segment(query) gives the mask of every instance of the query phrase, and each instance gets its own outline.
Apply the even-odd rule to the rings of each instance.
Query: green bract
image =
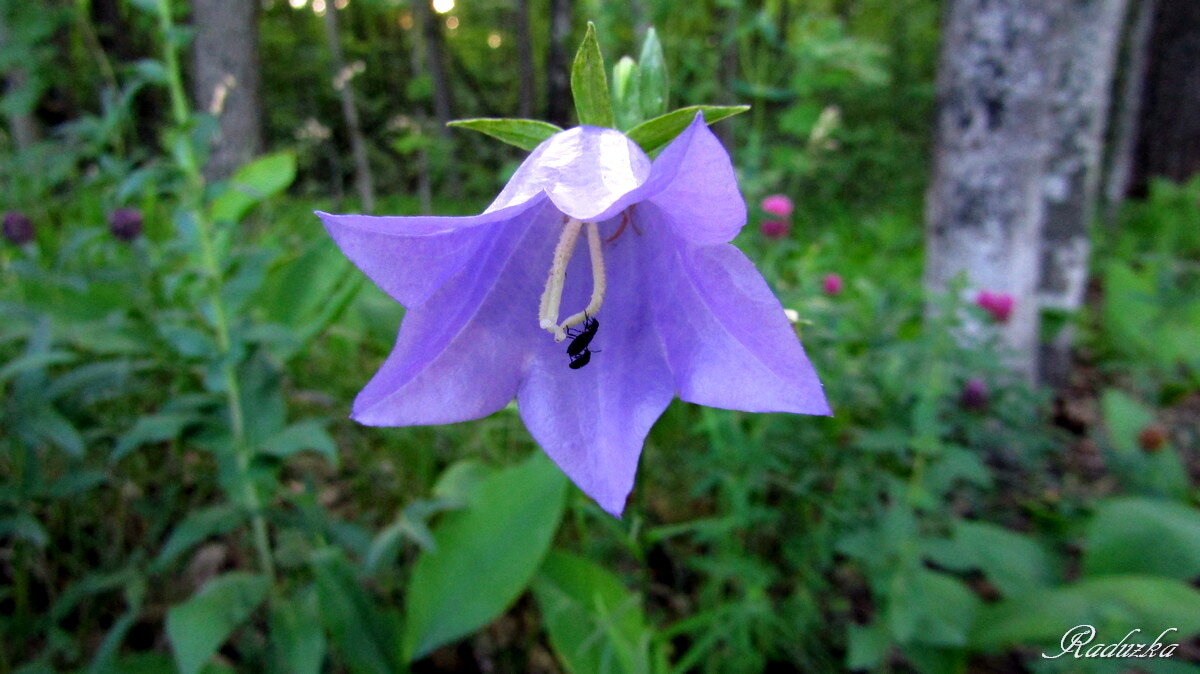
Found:
[[[668,112],[668,78],[662,46],[653,27],[646,32],[639,61],[625,55],[614,65],[611,89],[594,25],[589,21],[587,31],[573,61],[571,85],[579,125],[615,128],[624,132],[646,152],[651,153],[663,147],[684,130],[698,112],[703,112],[705,121],[710,124],[748,110],[749,106],[694,105]],[[448,125],[474,130],[528,151],[562,129],[554,124],[537,120],[513,118],[476,118],[452,121]]]

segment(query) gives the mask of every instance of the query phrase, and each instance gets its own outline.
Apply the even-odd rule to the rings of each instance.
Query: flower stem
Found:
[[[249,474],[252,452],[246,441],[244,412],[242,406],[241,389],[236,366],[230,357],[232,342],[227,311],[222,293],[223,270],[215,250],[213,224],[208,218],[203,205],[205,181],[196,158],[192,142],[187,136],[190,125],[189,105],[184,91],[173,26],[170,0],[158,0],[159,26],[164,44],[164,61],[173,117],[177,128],[175,155],[187,181],[187,188],[184,193],[185,209],[189,211],[196,224],[201,255],[213,317],[214,330],[221,358],[234,456],[243,498],[251,511],[251,523],[260,568],[272,581],[275,576],[274,564],[266,521],[262,513],[262,505]]]

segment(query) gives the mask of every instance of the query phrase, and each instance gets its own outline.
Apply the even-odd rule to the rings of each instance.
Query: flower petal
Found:
[[[601,324],[591,345],[594,352],[588,365],[575,371],[568,367],[567,343],[557,343],[545,336],[534,353],[518,394],[521,417],[537,442],[568,476],[606,511],[619,517],[633,483],[645,436],[675,394],[661,344],[653,328],[646,284],[655,282],[657,250],[631,231],[605,246],[605,263],[608,280],[606,298],[598,318]],[[585,306],[590,289],[590,264],[581,247],[568,271],[563,307],[566,313]],[[603,224],[602,235],[610,235],[619,225],[619,217]]]
[[[732,244],[697,246],[667,234],[668,242],[654,286],[654,320],[663,341],[680,399],[701,405],[754,412],[786,412],[820,415],[831,414],[821,385],[780,304],[752,263]],[[638,216],[643,219],[645,232],[663,235],[663,228],[654,224],[665,217],[657,205],[639,205]]]
[[[601,220],[611,217],[613,205],[642,184],[650,174],[651,162],[639,146],[617,130],[590,126],[579,126],[556,134],[542,143],[525,159],[501,192],[486,211],[490,212],[528,201],[544,191],[563,213],[582,221]]]
[[[510,228],[545,199],[534,198],[477,216],[457,217],[432,216],[390,217],[359,215],[339,215],[317,212],[328,231],[344,254],[383,290],[406,307],[415,307],[426,301],[439,287],[471,261],[491,232],[490,224]]]
[[[704,121],[702,114],[698,113],[689,127],[672,141],[653,162],[652,174],[643,189],[649,201],[661,207],[677,235],[697,244],[727,243],[735,237],[746,222],[747,212],[745,202],[738,188],[735,173],[728,154]]]
[[[490,227],[471,264],[449,279],[424,303],[407,312],[391,355],[355,400],[353,418],[366,425],[397,426],[452,423],[483,417],[505,406],[515,396],[522,371],[533,346],[548,335],[537,327],[537,310],[549,254],[543,252],[547,238],[553,246],[552,227],[561,227],[562,215],[544,200],[541,207],[510,227]]]

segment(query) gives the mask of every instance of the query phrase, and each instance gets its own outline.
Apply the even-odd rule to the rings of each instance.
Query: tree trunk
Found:
[[[1049,40],[1059,52],[1055,60],[1059,67],[1052,100],[1051,148],[1043,174],[1044,214],[1039,282],[1040,301],[1042,308],[1075,313],[1082,305],[1087,278],[1090,249],[1089,230],[1094,217],[1100,181],[1106,125],[1120,33],[1126,5],[1125,0],[1075,0],[1064,2],[1059,23]],[[1042,349],[1038,375],[1043,382],[1060,385],[1066,382],[1074,331],[1067,325]]]
[[[1144,194],[1150,178],[1160,176],[1183,182],[1200,170],[1200,3],[1195,0],[1159,0],[1152,30],[1150,61],[1135,164],[1134,193]]]
[[[1138,123],[1141,116],[1149,57],[1149,42],[1157,0],[1134,0],[1131,6],[1123,42],[1114,103],[1112,107],[1110,140],[1104,189],[1105,212],[1104,221],[1110,224],[1116,220],[1117,210],[1128,194],[1131,180],[1138,133]]]
[[[548,121],[563,127],[568,126],[571,93],[569,87],[569,74],[571,66],[571,58],[567,42],[570,38],[572,18],[572,0],[550,0],[550,41],[547,58],[547,90],[546,117]]]
[[[943,293],[960,274],[966,274],[968,300],[981,290],[1008,293],[1015,299],[1014,312],[999,328],[1002,339],[1013,352],[1011,367],[1030,380],[1035,375],[1039,320],[1036,298],[1039,245],[1044,204],[1042,170],[1050,150],[1051,90],[1055,68],[1049,38],[1057,9],[1043,0],[951,0],[946,10],[938,82],[938,109],[935,133],[935,165],[927,203],[927,235],[926,288]],[[968,320],[966,336],[978,335],[986,328]]]
[[[413,0],[411,5],[415,23],[419,33],[419,44],[424,50],[424,70],[430,77],[433,113],[437,126],[437,134],[442,139],[443,149],[442,175],[445,188],[452,197],[456,198],[461,195],[461,186],[457,178],[454,147],[455,141],[453,130],[446,125],[454,119],[453,112],[454,105],[453,94],[447,72],[442,36],[438,18],[432,13],[429,0]]]
[[[530,118],[534,115],[536,93],[535,70],[531,36],[529,24],[528,0],[515,0],[516,18],[516,34],[515,34],[518,65],[518,116],[524,118]]]
[[[333,84],[339,95],[343,115],[350,141],[355,167],[355,182],[363,210],[367,212],[373,211],[374,207],[373,179],[365,142],[359,120],[352,80],[356,73],[354,68],[346,64],[342,50],[340,33],[338,25],[336,3],[331,1],[327,4],[324,19],[325,32],[329,46],[333,71]]]
[[[257,24],[259,3],[253,0],[193,0],[192,22],[195,32],[193,47],[193,94],[199,107],[218,116],[218,129],[204,173],[208,180],[218,180],[229,176],[239,166],[258,154],[262,147],[261,118],[261,79],[258,48]]]

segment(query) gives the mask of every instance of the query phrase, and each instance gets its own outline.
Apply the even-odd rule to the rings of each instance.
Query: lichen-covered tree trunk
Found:
[[[1042,308],[1070,313],[1081,308],[1088,275],[1090,247],[1089,232],[1098,198],[1105,134],[1113,76],[1126,0],[1072,0],[1063,3],[1059,20],[1049,39],[1058,53],[1055,60],[1060,68],[1053,87],[1050,152],[1044,170],[1043,183],[1045,204],[1038,292]],[[1050,384],[1063,384],[1069,367],[1073,332],[1068,324],[1040,349],[1039,378]]]
[[[968,298],[982,290],[1009,293],[1017,300],[1012,315],[1000,328],[1004,340],[1014,353],[1012,367],[1031,379],[1036,372],[1039,314],[1036,298],[1040,241],[1044,207],[1042,170],[1050,151],[1051,91],[1056,66],[1049,38],[1059,6],[1040,0],[951,0],[946,8],[941,59],[939,67],[934,173],[927,200],[927,237],[926,286],[933,292],[945,292],[958,275],[965,275]],[[968,325],[967,334],[977,334],[984,326]]]
[[[193,94],[200,109],[218,114],[218,130],[205,171],[206,178],[213,180],[227,177],[240,165],[259,153],[262,147],[261,118],[261,80],[257,28],[259,3],[251,0],[192,0],[192,24],[195,31],[193,46]]]

